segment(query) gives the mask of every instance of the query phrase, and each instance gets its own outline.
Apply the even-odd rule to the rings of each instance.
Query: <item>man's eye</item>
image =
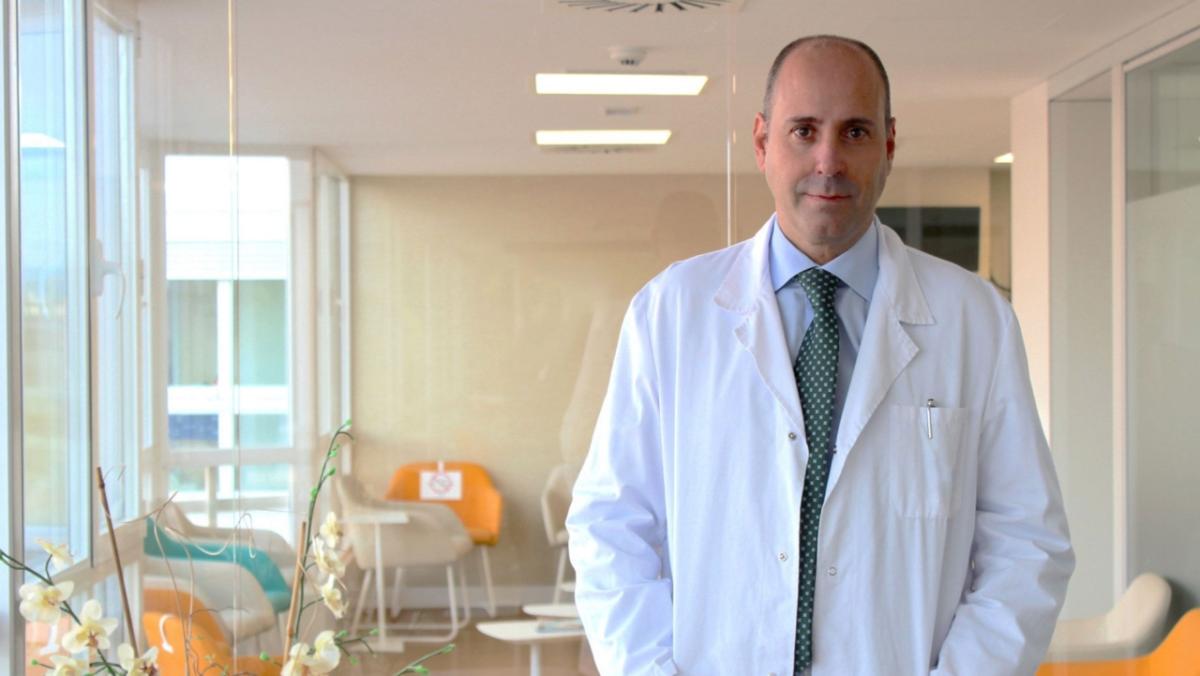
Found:
[[[811,127],[800,127],[793,130],[793,134],[799,138],[808,138],[812,137],[814,132]]]
[[[859,127],[852,127],[847,131],[847,135],[853,139],[864,139],[868,136],[868,132],[865,128]]]

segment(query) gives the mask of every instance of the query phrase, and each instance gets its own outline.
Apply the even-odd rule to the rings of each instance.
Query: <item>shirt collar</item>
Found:
[[[830,262],[820,267],[838,277],[844,284],[869,303],[871,298],[878,274],[878,220],[876,217],[861,238],[848,250]],[[778,222],[777,215],[773,215],[770,242],[770,270],[773,286],[777,292],[801,272],[816,265],[809,257],[791,243],[782,232]]]

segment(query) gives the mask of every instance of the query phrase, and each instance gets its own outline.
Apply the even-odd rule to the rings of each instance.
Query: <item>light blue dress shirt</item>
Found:
[[[878,274],[878,222],[877,217],[861,238],[848,250],[820,268],[840,278],[842,283],[835,293],[835,309],[839,318],[839,340],[838,371],[833,432],[835,438],[864,330],[870,302]],[[770,271],[788,348],[793,362],[798,355],[806,331],[814,316],[812,305],[795,276],[816,264],[810,258],[789,241],[780,228],[777,217],[773,215],[770,245]]]

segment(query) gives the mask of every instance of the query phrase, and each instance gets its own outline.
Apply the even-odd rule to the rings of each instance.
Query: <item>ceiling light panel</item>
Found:
[[[707,83],[708,77],[701,75],[690,75],[575,73],[538,73],[535,77],[535,90],[539,94],[596,95],[637,95],[692,96],[698,95]]]
[[[542,146],[572,146],[595,145],[611,146],[626,145],[664,145],[673,133],[669,130],[641,130],[630,129],[626,130],[536,130],[536,143]]]

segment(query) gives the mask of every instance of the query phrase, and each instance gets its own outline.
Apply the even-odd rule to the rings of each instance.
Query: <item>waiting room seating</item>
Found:
[[[263,661],[256,655],[234,657],[228,643],[212,631],[212,625],[203,621],[204,613],[194,613],[190,622],[185,622],[177,613],[143,612],[143,625],[149,646],[158,647],[158,668],[161,676],[188,676],[192,674],[231,673],[259,676],[278,676],[283,659],[276,657],[269,661]],[[190,645],[185,644],[185,635],[190,637]]]
[[[143,590],[143,612],[148,613],[153,612],[191,618],[193,625],[200,627],[210,636],[228,643],[229,635],[216,613],[200,600],[185,591],[177,591],[171,588],[147,588]]]
[[[150,586],[192,593],[213,610],[230,641],[237,643],[253,638],[260,647],[262,635],[273,630],[277,631],[282,646],[280,624],[290,604],[290,588],[266,553],[258,552],[252,557],[250,548],[243,545],[224,546],[218,543],[183,542],[175,538],[165,529],[157,526],[153,519],[147,519],[147,532],[144,542],[142,564]]]
[[[385,497],[390,500],[421,501],[421,473],[441,470],[462,473],[462,498],[458,500],[424,500],[446,505],[460,518],[480,554],[489,616],[496,617],[496,603],[488,550],[499,541],[502,518],[503,498],[492,482],[486,470],[478,464],[466,462],[423,462],[404,465],[394,472]],[[398,609],[400,600],[394,596],[393,605]]]
[[[1162,639],[1171,599],[1171,586],[1161,577],[1152,573],[1143,573],[1133,580],[1126,591],[1110,611],[1101,615],[1085,618],[1058,621],[1045,660],[1050,661],[1112,660],[1132,657],[1150,652]]]
[[[281,534],[266,529],[245,527],[231,528],[207,527],[194,524],[187,516],[181,507],[173,502],[166,502],[154,516],[161,525],[189,541],[212,543],[234,543],[248,546],[267,554],[290,588],[295,571],[296,551]]]
[[[1163,642],[1149,654],[1129,659],[1090,661],[1048,662],[1041,665],[1036,676],[1200,676],[1200,608],[1190,610],[1179,620]]]
[[[543,523],[548,541],[552,548],[558,549],[557,570],[552,603],[560,604],[562,592],[573,593],[575,584],[566,581],[566,570],[568,562],[568,535],[565,524],[572,497],[572,491],[578,468],[570,464],[561,464],[552,469],[541,495],[541,503]]]
[[[445,629],[447,633],[435,635],[421,633],[390,637],[402,641],[449,641],[470,621],[470,608],[466,595],[466,588],[459,564],[474,546],[460,519],[448,507],[438,504],[382,500],[369,497],[355,478],[339,474],[334,481],[335,491],[342,507],[342,518],[347,538],[356,563],[365,573],[354,612],[350,634],[357,634],[359,620],[368,590],[374,580],[376,593],[378,641],[373,641],[374,650],[391,650],[384,598],[385,571],[395,568],[399,577],[406,568],[433,566],[444,567],[447,581],[450,617],[450,624],[410,623],[405,628],[418,630]],[[462,593],[463,615],[459,615],[458,593]],[[461,589],[457,589],[456,576],[461,582]]]

